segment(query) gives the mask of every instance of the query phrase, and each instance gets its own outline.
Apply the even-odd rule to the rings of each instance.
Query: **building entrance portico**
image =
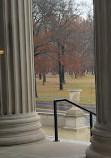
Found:
[[[41,125],[39,121],[39,117],[37,113],[36,113],[34,93],[34,78],[33,39],[32,16],[32,0],[0,0],[0,19],[1,23],[0,28],[0,88],[0,145],[10,145],[26,143],[42,140],[45,136],[43,131],[41,129]],[[96,68],[96,85],[97,107],[97,121],[92,131],[91,144],[86,151],[86,158],[111,158],[111,94],[111,32],[111,0],[95,0],[94,4],[95,8],[95,46]]]

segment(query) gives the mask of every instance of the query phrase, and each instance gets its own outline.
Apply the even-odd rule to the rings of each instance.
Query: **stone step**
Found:
[[[53,142],[47,139],[47,140],[37,142],[29,144],[20,145],[5,147],[0,147],[0,158],[85,158],[85,151],[89,144],[89,142],[78,141],[74,141],[62,140],[59,142]]]

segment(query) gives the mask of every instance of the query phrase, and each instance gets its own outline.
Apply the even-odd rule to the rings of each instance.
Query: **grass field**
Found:
[[[93,75],[87,75],[84,77],[83,77],[76,79],[73,77],[66,74],[65,76],[65,80],[66,82],[63,87],[64,87],[64,90],[60,91],[59,88],[59,79],[58,75],[54,75],[48,74],[47,76],[46,74],[47,80],[47,81],[44,86],[42,83],[42,80],[36,79],[37,83],[38,96],[37,100],[50,101],[54,100],[54,98],[69,98],[69,96],[67,90],[72,89],[82,89],[81,96],[80,94],[80,99],[81,99],[79,103],[82,104],[87,104],[91,105],[94,104],[95,106],[95,76]]]

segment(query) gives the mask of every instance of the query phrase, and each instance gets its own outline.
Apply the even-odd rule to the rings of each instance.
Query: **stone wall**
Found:
[[[63,128],[67,130],[74,130],[76,131],[83,128],[86,128],[85,123],[85,116],[82,112],[82,115],[72,116],[74,115],[68,115],[67,113],[65,114],[58,114],[58,127]],[[54,115],[55,114],[51,113],[40,112],[38,113],[40,117],[40,122],[41,122],[43,126],[48,127],[54,127]]]

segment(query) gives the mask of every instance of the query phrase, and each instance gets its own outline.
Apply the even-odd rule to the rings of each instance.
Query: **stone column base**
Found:
[[[41,123],[39,121],[39,117],[37,113],[35,111],[34,113],[22,114],[6,116],[5,115],[0,117],[0,144],[1,146],[21,144],[24,143],[29,143],[43,139],[45,137],[45,133],[40,129],[41,127]]]
[[[87,148],[86,153],[86,158],[111,158],[111,134],[110,130],[109,132],[107,131],[95,128],[94,127],[92,131],[93,135],[91,138],[91,142],[92,144]]]

